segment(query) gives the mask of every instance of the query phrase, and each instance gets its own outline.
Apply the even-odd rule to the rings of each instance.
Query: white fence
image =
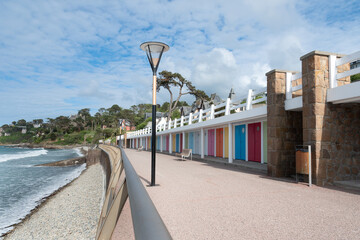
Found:
[[[339,67],[346,64],[360,60],[360,51],[359,51],[352,54],[345,56],[341,58],[337,58],[333,55],[329,57],[329,75],[330,87],[327,91],[327,101],[334,104],[356,102],[360,102],[360,82],[356,82],[348,84],[342,86],[338,86],[338,80],[355,75],[360,73],[360,67],[355,68],[339,73]]]
[[[181,118],[168,121],[167,123],[159,124],[156,127],[156,131],[160,132],[189,125],[194,124],[205,121],[210,121],[213,119],[239,112],[246,111],[256,108],[256,106],[262,103],[267,104],[267,90],[268,89],[264,88],[257,91],[250,89],[247,95],[237,100],[232,100],[229,98],[224,102],[217,105],[212,104],[209,109],[201,109],[195,113],[191,113],[186,116],[181,116]],[[151,126],[134,132],[128,133],[126,137],[131,138],[143,135],[151,134],[152,131]]]
[[[330,88],[328,89],[327,102],[338,103],[359,102],[360,98],[360,83],[351,83],[351,85],[347,84],[343,86],[338,86],[338,80],[360,73],[360,67],[359,67],[342,72],[340,68],[342,65],[351,63],[360,60],[360,51],[350,54],[338,59],[336,55],[329,55],[329,84]],[[302,96],[298,96],[293,99],[293,94],[298,91],[302,89],[302,84],[293,83],[302,78],[302,73],[298,73],[294,74],[290,72],[286,72],[286,93],[285,110],[302,110]]]

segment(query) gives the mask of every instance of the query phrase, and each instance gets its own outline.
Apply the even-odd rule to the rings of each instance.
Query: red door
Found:
[[[254,123],[248,125],[248,160],[250,161],[261,162],[261,123]]]
[[[221,157],[222,159],[223,155],[223,128],[219,128],[221,129],[216,129],[216,155],[217,157]]]
[[[184,134],[180,133],[180,152],[182,152],[183,146],[182,147],[183,143],[183,135]]]

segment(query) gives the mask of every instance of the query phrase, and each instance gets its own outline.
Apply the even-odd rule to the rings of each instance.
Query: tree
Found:
[[[33,122],[33,124],[43,124],[43,119],[34,119]]]
[[[17,125],[20,126],[26,126],[26,120],[22,119],[20,120],[18,120]]]
[[[360,74],[356,74],[352,76],[351,77],[351,82],[355,82],[360,81]]]
[[[187,80],[182,76],[178,73],[174,73],[166,71],[163,71],[159,73],[159,78],[157,78],[157,91],[159,91],[162,87],[168,90],[170,97],[168,112],[169,112],[168,116],[168,120],[169,120],[172,114],[172,113],[176,108],[178,104],[181,97],[181,96],[189,94],[194,96],[203,100],[210,100],[210,99],[204,91],[196,89],[191,82]],[[178,88],[179,92],[178,96],[174,98],[173,93],[171,89],[173,87]]]

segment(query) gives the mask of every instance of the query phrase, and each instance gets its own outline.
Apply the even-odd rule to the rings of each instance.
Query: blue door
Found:
[[[190,133],[189,134],[189,148],[192,149],[193,153],[194,151],[194,133],[192,132]]]
[[[235,126],[235,159],[239,159],[244,160],[246,159],[246,126],[244,125],[237,125],[239,126]]]

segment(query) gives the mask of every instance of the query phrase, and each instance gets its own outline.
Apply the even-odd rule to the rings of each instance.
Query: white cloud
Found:
[[[22,118],[32,119],[71,114],[82,108],[89,107],[96,110],[101,107],[109,107],[115,103],[125,107],[144,102],[151,103],[151,71],[144,53],[138,48],[142,42],[151,40],[164,41],[170,45],[170,51],[164,54],[159,71],[165,69],[180,73],[209,94],[216,92],[224,99],[232,86],[239,95],[246,94],[247,88],[257,88],[266,85],[265,73],[274,68],[300,70],[300,56],[314,50],[348,53],[357,52],[360,39],[360,17],[358,13],[359,5],[357,1],[342,1],[274,0],[270,1],[234,0],[195,1],[185,0],[153,0],[95,1],[89,0],[67,1],[32,1],[4,1],[0,3],[0,114],[0,125]],[[162,90],[158,95],[158,102],[168,101],[168,93]]]

